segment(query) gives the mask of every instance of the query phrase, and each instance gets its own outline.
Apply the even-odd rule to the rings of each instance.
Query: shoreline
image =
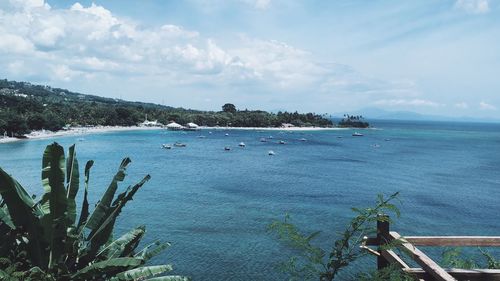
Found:
[[[62,130],[54,132],[46,130],[34,131],[24,136],[28,137],[23,139],[22,138],[8,137],[4,138],[0,137],[0,144],[21,141],[44,139],[48,139],[57,137],[72,136],[79,136],[91,134],[123,131],[146,130],[155,130],[166,129],[162,127],[151,127],[129,126],[96,126],[94,127],[72,127],[67,130]],[[265,131],[321,131],[348,130],[354,128],[344,128],[332,127],[328,128],[322,127],[290,127],[286,128],[280,127],[216,127],[200,126],[200,130],[242,130]]]
[[[73,136],[79,136],[93,134],[112,132],[122,131],[141,130],[152,130],[163,129],[160,127],[150,127],[128,126],[97,126],[93,127],[72,127],[67,130],[62,130],[54,132],[49,130],[33,131],[31,133],[24,135],[28,138],[18,138],[12,137],[0,138],[0,144],[5,143],[10,143],[20,141],[25,141],[43,139],[48,139],[56,137]]]

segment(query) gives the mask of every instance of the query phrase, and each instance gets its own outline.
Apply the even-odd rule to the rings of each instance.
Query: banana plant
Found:
[[[132,162],[128,157],[123,160],[102,197],[97,203],[92,213],[90,211],[88,197],[91,166],[95,163],[91,160],[86,163],[84,171],[84,193],[80,213],[77,220],[76,197],[80,187],[80,178],[79,167],[74,144],[70,147],[66,159],[63,147],[56,143],[47,146],[44,152],[42,162],[42,185],[45,192],[37,203],[16,180],[0,168],[0,236],[0,279],[5,280],[108,280],[112,281],[131,280],[184,281],[189,279],[182,276],[157,276],[173,270],[171,265],[161,265],[145,266],[146,262],[171,245],[157,241],[140,250],[136,250],[146,231],[145,226],[140,226],[131,230],[118,238],[113,240],[113,231],[117,218],[125,206],[150,178],[147,174],[141,181],[116,195],[120,184],[126,178],[126,168]]]

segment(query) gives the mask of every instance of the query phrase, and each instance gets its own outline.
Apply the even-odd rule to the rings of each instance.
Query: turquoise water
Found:
[[[82,136],[18,142],[0,145],[0,166],[16,177],[31,193],[40,194],[42,190],[40,179],[41,156],[45,146],[54,140],[66,146],[76,143],[81,168],[88,159],[95,159],[95,164],[91,174],[91,202],[96,202],[106,187],[123,157],[130,156],[133,161],[128,170],[127,184],[133,184],[149,172],[153,178],[126,208],[118,222],[117,233],[122,233],[135,225],[146,224],[148,231],[144,242],[160,239],[172,242],[173,246],[153,262],[158,263],[173,263],[176,273],[192,276],[196,280],[279,280],[284,278],[275,270],[275,264],[286,256],[287,251],[266,233],[266,225],[288,212],[296,223],[308,231],[323,230],[324,247],[330,245],[329,237],[347,223],[353,206],[361,207],[372,205],[377,193],[389,194],[400,190],[402,216],[391,228],[407,235],[500,235],[500,124],[473,124],[426,122],[392,122],[374,121],[375,129],[362,130],[364,137],[351,137],[353,130],[302,132],[215,130],[208,132],[133,131],[85,135],[83,141],[78,140]],[[160,149],[161,143],[186,142],[187,148]],[[273,135],[273,139],[263,144],[259,139]],[[374,259],[368,259],[363,262],[374,268]],[[238,148],[238,142],[246,142],[246,148]],[[232,151],[224,151],[224,146],[232,146]],[[277,154],[269,157],[268,150],[273,150]],[[279,140],[287,141],[285,145],[278,144]]]

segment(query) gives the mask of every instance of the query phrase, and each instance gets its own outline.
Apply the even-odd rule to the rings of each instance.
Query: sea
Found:
[[[395,203],[401,211],[401,217],[392,216],[391,229],[404,235],[500,235],[500,124],[373,120],[369,129],[357,129],[305,131],[234,130],[216,129],[189,132],[158,130],[124,131],[14,142],[0,145],[0,166],[15,177],[30,193],[39,196],[44,192],[41,183],[41,158],[46,145],[56,141],[66,148],[75,143],[82,175],[85,162],[92,159],[95,163],[90,175],[89,198],[92,206],[99,200],[124,157],[132,158],[126,178],[118,189],[123,190],[149,173],[152,178],[125,208],[118,220],[115,230],[116,237],[139,225],[146,225],[147,232],[142,245],[155,240],[172,242],[172,246],[152,260],[153,264],[173,264],[173,274],[189,276],[196,280],[286,280],[287,275],[279,271],[279,264],[293,256],[293,252],[266,230],[269,224],[286,216],[305,233],[321,231],[314,244],[330,250],[334,240],[354,215],[352,207],[360,208],[373,206],[378,194],[388,195],[401,192]],[[375,257],[369,256],[342,273],[340,280],[354,280],[358,271],[376,269]],[[170,144],[182,142],[187,146],[162,149],[162,144]],[[429,254],[439,260],[441,249],[429,249]],[[78,200],[80,206],[83,188],[81,184]],[[351,136],[356,131],[364,135],[359,137]],[[244,148],[237,146],[241,142],[246,143]]]

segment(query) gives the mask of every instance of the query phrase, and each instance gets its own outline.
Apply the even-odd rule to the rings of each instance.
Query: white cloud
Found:
[[[454,105],[456,108],[463,109],[468,109],[469,107],[469,105],[465,102],[459,102]]]
[[[489,0],[457,0],[455,3],[455,8],[458,9],[463,10],[469,13],[476,14],[481,14],[486,13],[490,11],[489,2]]]
[[[256,0],[255,3],[255,7],[258,9],[263,9],[261,10],[267,9],[270,4],[271,0]]]
[[[497,109],[494,105],[487,103],[483,101],[482,100],[479,104],[480,109],[483,110],[495,110]]]
[[[348,66],[335,63],[318,62],[311,53],[277,40],[264,40],[243,35],[236,38],[233,47],[226,48],[213,39],[205,37],[196,31],[168,23],[159,26],[147,27],[127,19],[120,18],[102,6],[94,4],[87,6],[75,2],[69,9],[52,9],[43,0],[17,1],[10,8],[0,12],[0,60],[5,61],[11,75],[29,69],[29,75],[47,83],[89,80],[88,84],[97,85],[106,84],[111,80],[125,83],[135,79],[154,81],[155,90],[163,92],[166,88],[191,86],[195,89],[205,89],[207,85],[230,92],[243,90],[252,95],[270,95],[274,98],[304,100],[304,93],[315,96],[315,100],[332,102],[337,95],[357,103],[363,95],[363,104],[369,98],[376,96],[386,104],[403,104],[421,106],[438,106],[426,100],[410,99],[419,96],[413,81],[386,81],[362,75]],[[253,0],[250,4],[259,9],[264,9],[270,6],[270,0]]]
[[[440,104],[429,100],[419,99],[413,99],[409,100],[405,99],[382,99],[384,100],[379,100],[374,102],[375,105],[389,106],[393,107],[400,106],[406,106],[425,107],[436,107],[443,106]]]

